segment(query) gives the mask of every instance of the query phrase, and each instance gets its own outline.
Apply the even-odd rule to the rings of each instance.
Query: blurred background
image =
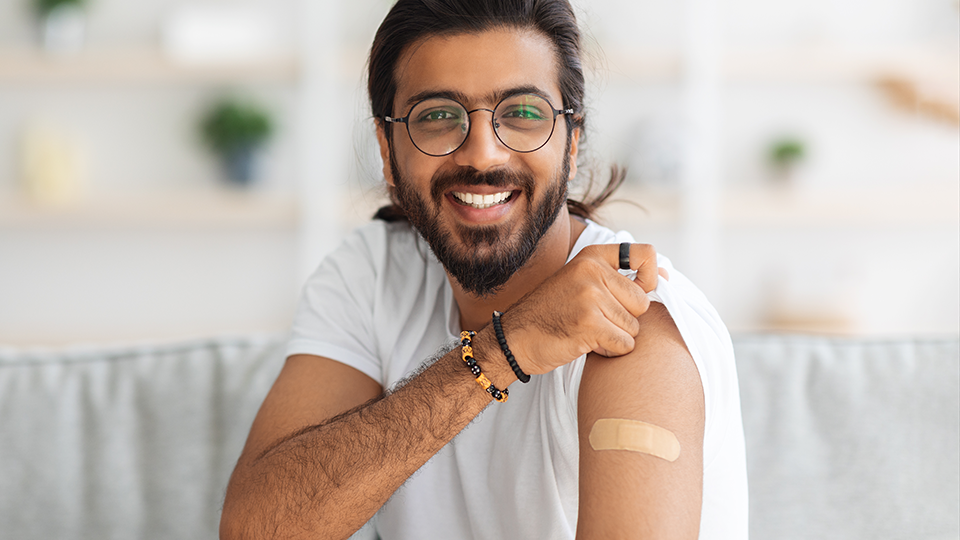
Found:
[[[364,57],[390,0],[171,1],[167,0],[1,0],[0,5],[0,345],[53,346],[76,342],[120,342],[287,330],[303,280],[352,227],[367,221],[384,198],[379,159],[364,93]],[[804,2],[745,0],[582,0],[574,2],[586,36],[588,79],[588,160],[602,173],[611,161],[629,166],[628,182],[602,215],[605,225],[631,230],[639,241],[652,243],[705,291],[733,332],[790,331],[899,336],[959,333],[960,323],[960,23],[957,0],[811,0]]]

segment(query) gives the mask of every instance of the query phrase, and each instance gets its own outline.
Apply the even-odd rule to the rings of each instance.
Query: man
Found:
[[[585,219],[593,203],[566,202],[567,184],[576,174],[584,117],[578,28],[567,0],[399,0],[382,23],[371,50],[368,84],[387,185],[394,203],[329,256],[306,285],[283,369],[259,412],[228,488],[221,525],[222,538],[460,538],[746,538],[746,480],[736,375],[728,333],[702,295],[661,257],[670,278],[657,280],[657,261],[652,249]]]

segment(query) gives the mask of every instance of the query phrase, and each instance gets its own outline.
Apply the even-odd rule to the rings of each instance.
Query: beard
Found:
[[[453,227],[460,242],[456,241],[451,231],[443,228],[440,222],[441,205],[445,193],[455,186],[485,185],[520,190],[532,206],[536,181],[530,174],[505,171],[481,173],[469,168],[461,168],[451,173],[435,174],[431,181],[430,201],[418,194],[401,175],[391,148],[390,165],[394,181],[396,202],[446,270],[466,292],[482,297],[496,293],[535,253],[540,241],[555,221],[566,201],[570,162],[569,150],[565,152],[561,171],[546,187],[540,200],[523,219],[518,229],[512,233],[503,225],[470,227],[457,223]]]

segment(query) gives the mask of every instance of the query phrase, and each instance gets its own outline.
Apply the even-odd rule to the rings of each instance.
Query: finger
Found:
[[[634,280],[646,293],[656,289],[658,279],[657,264],[657,255],[653,246],[648,244],[630,244],[629,255],[629,265],[631,270],[637,270],[637,275]],[[581,255],[588,257],[596,256],[602,259],[611,269],[620,270],[620,244],[602,244],[589,246],[582,250]]]
[[[607,330],[601,331],[597,341],[597,346],[593,351],[602,351],[604,355],[612,357],[625,355],[633,351],[636,343],[634,337],[628,334],[618,327],[614,326],[610,326]]]
[[[656,251],[652,245],[635,243],[630,245],[629,254],[629,266],[631,270],[635,270],[646,269],[651,267],[656,268]],[[617,270],[621,269],[620,264],[620,244],[596,244],[584,248],[581,253],[585,256],[598,257],[604,261],[611,268]],[[655,280],[655,269],[652,275],[647,277]]]
[[[664,268],[662,267],[658,267],[658,272],[659,276],[664,278],[665,280],[669,281],[669,275],[668,271]]]
[[[636,338],[640,331],[640,324],[636,315],[629,311],[614,298],[610,298],[608,302],[603,302],[598,306],[605,318],[611,323]],[[628,283],[629,288],[636,289],[636,287]]]
[[[649,307],[649,299],[644,291],[641,287],[637,287],[635,283],[618,272],[611,271],[603,275],[605,288],[611,293],[618,304],[628,311],[630,315],[634,318],[638,317],[647,311]]]
[[[631,269],[637,270],[637,274],[634,280],[645,292],[649,292],[653,290],[657,287],[658,277],[657,254],[653,246],[648,244],[633,244],[631,247]]]

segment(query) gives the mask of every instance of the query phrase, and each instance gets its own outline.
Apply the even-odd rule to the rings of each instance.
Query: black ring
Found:
[[[619,268],[622,270],[631,270],[630,263],[630,252],[631,242],[624,242],[620,244],[619,253]]]

